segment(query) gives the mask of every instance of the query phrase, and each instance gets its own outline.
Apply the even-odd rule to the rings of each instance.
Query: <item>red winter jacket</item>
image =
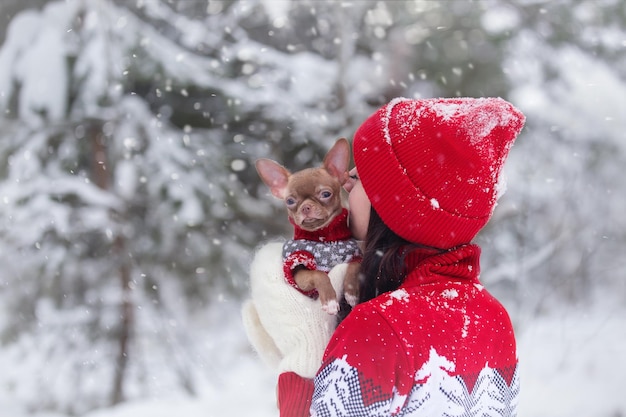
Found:
[[[321,367],[314,381],[302,378],[293,372],[280,374],[278,386],[281,417],[320,416],[454,416],[469,415],[492,416],[516,416],[519,388],[516,347],[512,324],[504,307],[481,286],[478,279],[480,248],[475,245],[466,245],[444,254],[429,256],[419,252],[410,253],[407,263],[411,271],[400,288],[357,306],[336,330],[327,347]]]

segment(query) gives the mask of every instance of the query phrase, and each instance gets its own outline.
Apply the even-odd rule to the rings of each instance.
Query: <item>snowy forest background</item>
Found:
[[[247,294],[247,266],[256,245],[291,232],[282,208],[259,181],[252,162],[259,157],[271,157],[294,169],[317,164],[338,136],[350,137],[363,118],[393,97],[503,96],[525,112],[528,121],[511,154],[506,170],[509,186],[488,227],[481,233],[483,282],[510,310],[518,335],[522,368],[521,416],[626,416],[626,347],[626,182],[626,4],[619,0],[420,1],[256,0],[1,0],[0,17],[0,417],[88,415],[92,417],[274,415],[274,375],[262,366],[248,345],[240,323],[239,306]]]

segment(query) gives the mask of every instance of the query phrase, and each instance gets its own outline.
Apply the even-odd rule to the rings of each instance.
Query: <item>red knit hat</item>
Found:
[[[467,98],[414,100],[398,98],[379,109],[362,124],[355,134],[353,145],[354,158],[360,179],[373,207],[387,226],[397,234],[408,241],[446,249],[470,242],[491,217],[498,195],[498,179],[505,160],[514,141],[524,124],[525,116],[509,103],[499,98]]]

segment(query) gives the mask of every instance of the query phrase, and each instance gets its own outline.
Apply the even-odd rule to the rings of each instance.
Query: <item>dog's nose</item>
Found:
[[[303,214],[309,214],[309,213],[311,210],[311,206],[308,204],[304,204],[301,209]]]

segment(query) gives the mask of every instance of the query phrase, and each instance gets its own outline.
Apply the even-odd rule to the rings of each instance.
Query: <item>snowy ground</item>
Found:
[[[626,385],[626,309],[605,307],[592,311],[571,311],[545,318],[530,318],[523,321],[518,336],[521,361],[522,391],[519,417],[615,417],[626,416],[626,397],[623,393]],[[86,417],[170,417],[177,414],[192,417],[251,416],[260,417],[277,416],[274,405],[275,391],[275,376],[249,351],[241,325],[238,321],[229,326],[223,326],[219,339],[226,347],[217,357],[213,368],[218,374],[211,383],[212,388],[199,398],[192,399],[178,395],[143,401],[127,403],[114,408],[91,412]],[[29,415],[0,391],[0,417],[24,417]],[[35,417],[66,417],[55,413],[38,413]]]
[[[621,417],[626,416],[626,395],[624,395],[626,384],[626,308],[599,308],[593,312],[580,311],[563,313],[546,319],[536,319],[525,324],[524,330],[519,336],[519,350],[522,363],[521,368],[522,395],[520,406],[520,417]]]

